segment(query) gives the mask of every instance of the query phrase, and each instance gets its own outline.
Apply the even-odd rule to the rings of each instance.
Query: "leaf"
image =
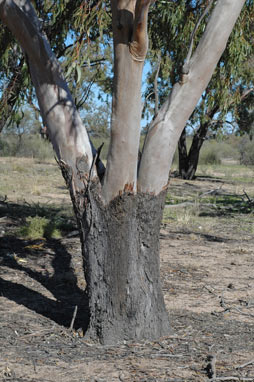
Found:
[[[77,78],[76,83],[78,84],[80,82],[81,78],[81,68],[78,64],[76,67]]]
[[[65,76],[67,79],[69,77],[73,69],[72,65],[71,67],[70,65]]]

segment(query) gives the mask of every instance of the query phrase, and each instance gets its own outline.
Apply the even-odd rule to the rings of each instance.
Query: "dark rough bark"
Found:
[[[158,338],[170,332],[168,317],[165,306],[160,282],[159,249],[159,235],[160,225],[165,199],[165,191],[156,197],[142,194],[135,195],[127,193],[117,197],[107,206],[103,205],[98,195],[98,185],[93,184],[91,188],[85,197],[86,208],[83,213],[79,209],[76,213],[80,226],[81,237],[90,313],[89,325],[87,336],[104,343],[111,344],[125,340],[136,340]]]

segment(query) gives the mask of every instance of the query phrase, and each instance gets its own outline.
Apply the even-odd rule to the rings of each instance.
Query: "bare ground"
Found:
[[[0,380],[18,382],[83,382],[124,381],[133,382],[166,381],[170,382],[218,380],[237,381],[254,381],[254,312],[253,231],[250,211],[247,215],[217,211],[209,227],[201,220],[201,225],[181,224],[174,219],[166,219],[161,229],[161,273],[166,304],[172,329],[168,336],[152,342],[117,344],[113,346],[103,346],[86,341],[83,337],[82,320],[86,313],[86,302],[83,294],[85,283],[83,277],[79,241],[76,236],[58,240],[25,240],[16,237],[13,232],[18,220],[13,214],[15,206],[1,202],[0,231],[5,231],[0,240]],[[194,187],[202,193],[218,188],[220,183],[208,181],[185,182],[172,179],[172,190],[182,195]],[[76,305],[78,309],[72,331],[70,327]],[[224,190],[232,192],[232,184],[224,185]]]

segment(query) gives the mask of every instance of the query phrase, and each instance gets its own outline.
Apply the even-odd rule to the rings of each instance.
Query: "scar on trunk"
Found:
[[[135,61],[144,62],[147,51],[148,46],[147,25],[147,18],[149,6],[151,2],[150,0],[142,0],[137,3],[135,12],[135,16],[133,36],[132,41],[129,46],[130,53]]]

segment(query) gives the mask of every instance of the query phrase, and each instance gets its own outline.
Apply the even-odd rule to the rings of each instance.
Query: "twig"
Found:
[[[215,293],[215,292],[211,290],[212,289],[205,285],[202,287],[205,289],[210,293],[217,297],[219,296]]]
[[[222,381],[231,381],[248,382],[253,382],[253,378],[239,377],[232,376],[228,376],[226,377],[218,377],[211,379],[211,382]]]
[[[234,307],[229,309],[231,312],[234,311],[234,310],[243,315],[254,318],[254,314],[242,312],[239,308]]]
[[[247,199],[249,203],[249,204],[253,204],[253,200],[251,199],[250,198],[245,190],[243,190],[243,192]]]
[[[249,365],[254,363],[254,359],[238,366],[236,366],[236,370],[237,369],[243,368]]]
[[[152,353],[151,358],[161,357],[176,358],[180,358],[185,356],[182,354],[176,354],[160,353],[155,353],[157,354],[153,354]]]
[[[220,306],[224,308],[226,312],[227,311],[231,309],[227,307],[225,302],[223,294],[225,292],[222,292],[220,298]]]
[[[159,108],[159,103],[158,86],[158,77],[160,69],[161,63],[161,56],[159,56],[158,62],[158,66],[156,72],[154,81],[154,85],[155,101],[155,117],[157,116]]]
[[[223,183],[221,186],[217,188],[206,192],[200,195],[200,197],[202,197],[206,195],[212,194],[213,196],[213,194],[216,195],[218,194],[218,190],[219,191],[222,189],[223,185]]]
[[[74,324],[76,318],[78,307],[76,304],[74,311],[72,319],[70,326],[69,330],[70,329],[72,332]]]
[[[19,337],[19,339],[28,338],[26,337],[40,336],[41,334],[45,334],[54,332],[55,327],[54,326],[50,329],[44,329],[40,330],[30,333],[24,335]]]

